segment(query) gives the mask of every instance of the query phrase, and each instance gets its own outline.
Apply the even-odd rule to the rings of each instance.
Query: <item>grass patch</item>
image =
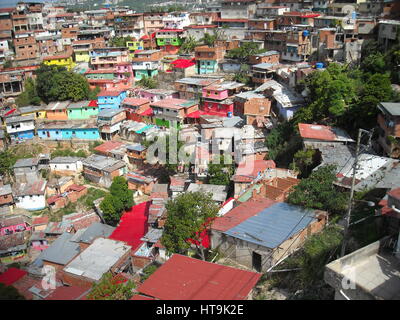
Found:
[[[77,204],[78,203],[69,203],[68,205],[63,208],[56,211],[53,211],[51,214],[50,221],[53,222],[57,222],[61,221],[63,216],[69,214],[76,212]]]
[[[65,149],[57,148],[56,150],[51,153],[51,158],[53,159],[56,157],[80,157],[85,158],[88,156],[86,152],[85,151],[81,149],[77,151],[73,151],[73,150],[69,148]]]
[[[86,208],[93,208],[93,202],[98,199],[104,197],[108,193],[104,191],[103,190],[91,187],[89,188],[88,189],[88,193],[83,197],[78,200],[78,202],[82,203]]]

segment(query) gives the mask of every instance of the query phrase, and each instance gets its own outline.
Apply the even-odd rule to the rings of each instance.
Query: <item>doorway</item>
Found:
[[[262,259],[261,255],[253,251],[252,256],[252,268],[258,272],[261,272],[262,263]]]

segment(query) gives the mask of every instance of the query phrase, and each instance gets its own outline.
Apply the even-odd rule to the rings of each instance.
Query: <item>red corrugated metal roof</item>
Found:
[[[158,32],[182,32],[185,30],[181,29],[162,29],[160,30],[156,31]]]
[[[27,273],[26,271],[16,268],[8,268],[4,273],[0,274],[0,283],[2,283],[7,286],[11,285],[26,275]]]
[[[195,111],[191,113],[187,114],[187,118],[200,118],[200,116],[206,114],[206,113],[200,110],[196,110],[198,111]]]
[[[151,275],[138,289],[140,293],[162,300],[245,300],[254,287],[262,275],[255,272],[246,271],[200,260],[177,254],[175,254]]]
[[[146,234],[148,228],[147,223],[149,207],[151,202],[150,201],[144,202],[134,206],[128,211],[123,214],[117,227],[114,231],[109,238],[111,239],[125,242],[132,247],[132,251],[134,251],[143,243],[140,239]]]
[[[38,225],[47,224],[49,220],[49,217],[48,216],[44,216],[42,217],[38,217],[33,219],[32,224],[33,225]]]
[[[89,104],[87,105],[90,107],[98,107],[98,105],[97,100],[91,100]]]
[[[117,91],[107,90],[103,90],[97,95],[98,97],[103,96],[118,96],[120,95],[122,91]]]
[[[94,150],[101,153],[106,154],[112,150],[116,149],[125,144],[121,143],[123,142],[113,141],[110,140],[94,148]]]
[[[153,115],[153,111],[150,107],[149,109],[147,109],[141,113],[137,113],[140,115],[145,116],[149,116]]]
[[[276,163],[272,160],[255,160],[253,161],[249,161],[240,163],[233,178],[234,182],[250,182],[252,181],[257,177],[259,172],[264,172],[266,169],[271,168],[276,168]]]
[[[230,19],[218,18],[213,21],[215,22],[247,22],[250,20],[246,19]]]
[[[267,208],[276,203],[275,201],[265,198],[256,198],[243,203],[236,207],[231,210],[223,216],[216,218],[211,226],[211,229],[216,230],[223,232],[228,230],[232,228],[246,220],[266,208]]]
[[[51,294],[44,299],[45,300],[78,300],[89,290],[80,287],[74,286],[60,286],[62,287],[57,287]]]
[[[146,98],[138,98],[128,97],[124,99],[122,103],[134,106],[139,106],[150,102],[150,100]]]
[[[195,59],[178,59],[170,63],[176,68],[180,69],[184,69],[192,66],[196,64]]]
[[[336,134],[331,130],[333,129],[329,126],[319,125],[300,123],[298,125],[300,134],[302,138],[313,139],[329,141],[335,141],[336,139]]]
[[[136,294],[132,296],[130,300],[155,300],[154,298],[145,296],[138,294]]]

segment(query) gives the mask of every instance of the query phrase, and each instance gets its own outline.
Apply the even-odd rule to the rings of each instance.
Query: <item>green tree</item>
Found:
[[[243,62],[247,61],[248,57],[252,55],[262,53],[266,51],[265,49],[259,49],[259,47],[257,43],[251,42],[244,42],[240,47],[232,49],[226,54],[226,58],[237,59]]]
[[[198,46],[198,43],[196,39],[192,36],[187,36],[189,37],[186,37],[180,48],[179,52],[182,54],[188,54],[194,52],[196,46]]]
[[[326,70],[319,72],[314,72],[305,78],[304,83],[308,91],[308,105],[300,109],[295,115],[295,123],[304,122],[308,123],[315,122],[324,122],[333,125],[337,123],[339,117],[343,116],[351,107],[354,102],[357,98],[356,83],[354,79],[349,77],[346,67],[335,63],[331,63]]]
[[[205,45],[209,46],[210,47],[214,47],[217,41],[220,41],[225,39],[225,36],[224,31],[220,30],[214,30],[213,33],[214,34],[204,33],[203,38],[200,39],[200,43],[201,42]]]
[[[0,175],[8,177],[11,180],[13,180],[13,167],[15,163],[17,160],[16,156],[8,150],[4,150],[6,151],[0,152]]]
[[[131,41],[133,41],[133,38],[129,36],[127,37],[114,37],[109,40],[109,45],[112,47],[126,47],[126,42]]]
[[[234,165],[231,157],[227,160],[225,165],[224,161],[224,157],[222,155],[220,158],[220,162],[221,163],[217,164],[210,163],[208,167],[208,174],[207,178],[209,184],[222,185],[228,185],[230,184],[230,180],[234,172]]]
[[[19,293],[17,289],[11,286],[7,286],[2,283],[0,283],[0,300],[25,300],[24,296],[23,296]]]
[[[133,198],[133,191],[128,189],[128,184],[127,180],[123,177],[122,176],[118,176],[114,178],[112,183],[110,187],[110,191],[111,195],[119,200],[122,206],[123,211],[124,210],[128,210],[129,209],[135,204]]]
[[[41,100],[40,99],[37,93],[35,81],[31,78],[28,78],[25,82],[24,87],[24,91],[18,96],[16,100],[16,104],[20,107],[22,107],[30,105],[40,105]]]
[[[157,82],[154,78],[145,76],[143,77],[136,83],[140,86],[148,89],[152,89],[157,88],[158,84]]]
[[[65,68],[61,67],[42,65],[36,72],[37,77],[36,82],[36,88],[38,96],[46,103],[53,101],[63,101],[67,100],[78,101],[88,99],[91,92],[86,78],[81,75],[68,71]]]
[[[129,280],[125,282],[118,278],[118,276],[114,277],[109,271],[108,273],[104,274],[102,278],[98,283],[94,283],[90,292],[87,296],[87,300],[128,300],[132,297],[134,290],[136,286],[133,282]]]
[[[331,165],[321,167],[312,173],[308,178],[302,179],[300,183],[296,186],[294,188],[293,192],[289,194],[287,201],[289,203],[313,209],[324,210],[333,213],[342,213],[347,207],[348,196],[347,193],[338,191],[333,184],[336,180],[336,167]]]
[[[388,73],[384,74],[375,73],[375,74],[369,76],[359,94],[358,102],[351,111],[352,111],[354,118],[354,123],[356,127],[360,127],[369,128],[373,127],[376,123],[376,119],[378,112],[377,106],[379,102],[387,102],[391,101],[394,97],[394,93],[391,85],[390,76]]]
[[[113,181],[110,187],[110,193],[106,195],[100,204],[100,208],[103,212],[103,217],[106,222],[111,225],[116,225],[119,221],[124,211],[129,209],[135,204],[133,198],[133,191],[128,189],[128,185],[127,180],[123,177],[114,177]]]
[[[385,55],[380,52],[376,52],[369,55],[364,59],[363,60],[361,64],[361,68],[364,72],[373,74],[380,73],[378,74],[385,73],[387,69],[387,68],[385,60]]]
[[[200,241],[200,234],[217,215],[219,208],[212,199],[212,195],[200,192],[190,192],[181,194],[174,199],[169,201],[166,205],[167,215],[167,219],[161,241],[169,253],[179,253],[184,254],[191,246],[189,239]],[[203,260],[205,260],[205,248],[203,248],[201,244],[195,244],[197,251]]]
[[[294,155],[294,160],[292,169],[297,170],[295,171],[300,171],[301,175],[301,177],[307,177],[310,173],[311,168],[316,164],[316,157],[317,153],[315,149],[311,149],[307,148],[308,149],[297,151]]]

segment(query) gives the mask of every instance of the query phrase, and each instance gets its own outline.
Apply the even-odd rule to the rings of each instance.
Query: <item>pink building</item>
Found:
[[[234,106],[233,95],[239,92],[244,85],[240,83],[234,82],[223,82],[221,83],[216,83],[209,86],[203,88],[202,91],[203,103],[200,108],[203,114],[224,116],[228,116],[233,115]]]
[[[31,230],[31,224],[28,222],[26,217],[22,216],[13,216],[9,217],[0,219],[0,235],[2,236],[6,235],[10,235],[16,232],[21,232]]]
[[[144,99],[148,99],[151,103],[156,102],[162,100],[175,98],[179,98],[179,94],[178,91],[171,90],[157,89],[138,89],[137,94],[140,98]]]

